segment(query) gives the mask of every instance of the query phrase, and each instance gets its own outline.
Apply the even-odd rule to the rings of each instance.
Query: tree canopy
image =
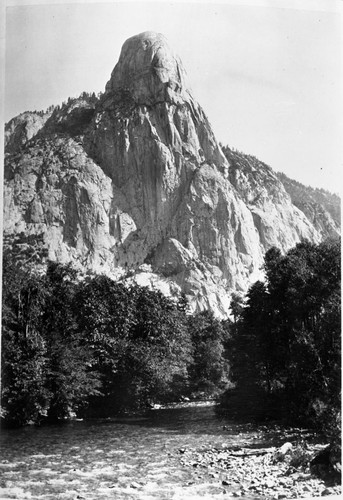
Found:
[[[266,393],[278,397],[286,414],[296,419],[302,419],[319,424],[327,421],[328,414],[339,411],[340,405],[341,356],[340,303],[340,242],[336,240],[327,240],[317,246],[306,241],[300,243],[283,255],[277,248],[272,248],[266,253],[265,262],[266,283],[258,282],[252,285],[247,294],[246,303],[239,316],[238,322],[231,338],[231,376],[239,388],[250,387],[250,391],[262,390]]]
[[[2,417],[11,424],[20,425],[30,421],[37,422],[44,418],[53,420],[67,418],[71,415],[85,416],[104,416],[132,408],[137,408],[158,402],[172,401],[196,391],[202,384],[210,389],[208,394],[213,393],[218,384],[225,386],[225,351],[222,346],[223,336],[221,323],[208,313],[193,316],[192,322],[187,315],[185,298],[171,299],[147,288],[115,282],[106,276],[93,276],[82,279],[71,266],[50,262],[45,273],[34,274],[25,265],[26,260],[12,254],[12,260],[5,254],[3,306],[2,365]],[[197,379],[199,372],[204,369],[200,383]]]
[[[122,410],[145,407],[156,402],[174,401],[186,396],[216,396],[230,387],[243,394],[242,405],[247,412],[246,402],[250,401],[254,412],[258,410],[257,396],[276,402],[282,416],[334,430],[339,420],[341,382],[340,241],[328,240],[318,245],[303,241],[283,255],[276,247],[266,253],[264,266],[266,281],[253,283],[245,297],[234,292],[231,298],[232,320],[221,321],[208,311],[188,315],[185,297],[173,299],[143,287],[116,282],[103,275],[82,277],[71,266],[50,262],[45,271],[32,272],[30,265],[40,259],[38,255],[30,256],[13,245],[4,252],[3,275],[2,326],[2,417],[9,424],[20,425],[32,421],[64,419],[70,416],[107,416]],[[231,388],[221,397],[224,404],[230,400]]]

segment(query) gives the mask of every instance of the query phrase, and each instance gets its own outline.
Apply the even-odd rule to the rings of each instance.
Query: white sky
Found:
[[[182,58],[195,99],[201,104],[211,123],[218,141],[256,156],[272,167],[303,183],[339,192],[343,169],[342,146],[342,17],[339,3],[333,0],[242,1],[202,2],[83,2],[46,4],[42,1],[36,0],[36,5],[23,5],[31,2],[8,0],[6,11],[5,93],[4,115],[6,121],[25,110],[40,110],[86,91],[102,91],[118,58],[122,44],[129,37],[146,30],[158,31],[166,36],[172,49]]]

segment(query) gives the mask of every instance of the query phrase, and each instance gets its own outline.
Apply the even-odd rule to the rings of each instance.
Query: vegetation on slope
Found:
[[[321,188],[313,188],[310,186],[306,186],[288,177],[283,173],[276,173],[277,176],[282,183],[285,189],[290,196],[293,204],[303,211],[308,216],[308,212],[317,213],[324,208],[331,216],[338,228],[340,227],[341,211],[341,207],[340,198],[337,194],[333,194],[328,191]]]
[[[340,243],[336,240],[328,240],[318,245],[303,241],[285,255],[275,248],[270,249],[265,256],[266,282],[254,283],[244,299],[234,294],[232,300],[233,321],[219,321],[209,312],[187,315],[187,305],[183,297],[176,301],[137,285],[127,286],[103,276],[89,276],[83,279],[69,266],[50,262],[46,271],[34,274],[25,264],[21,253],[15,260],[13,252],[5,252],[3,270],[2,401],[2,416],[9,424],[22,425],[29,421],[38,422],[43,418],[60,419],[75,414],[79,416],[111,415],[119,411],[170,401],[194,394],[217,395],[230,387],[222,397],[223,405],[231,407],[234,395],[238,396],[245,413],[257,414],[261,408],[274,410],[269,415],[309,424],[338,435],[340,402]]]
[[[254,156],[246,154],[228,146],[222,146],[222,150],[230,165],[229,174],[230,181],[235,187],[246,201],[254,203],[257,200],[252,198],[252,193],[256,187],[260,190],[263,188],[267,191],[269,196],[277,199],[283,194],[289,196],[292,204],[300,210],[317,230],[322,235],[323,239],[330,237],[335,237],[340,234],[340,219],[341,209],[339,196],[322,189],[306,186],[288,177],[282,173],[275,172],[267,165],[259,160]]]

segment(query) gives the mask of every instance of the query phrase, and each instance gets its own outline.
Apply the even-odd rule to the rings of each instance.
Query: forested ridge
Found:
[[[337,435],[339,425],[341,369],[340,310],[340,241],[328,240],[318,245],[304,241],[283,255],[277,248],[270,248],[265,257],[265,281],[253,284],[245,297],[234,294],[231,302],[232,320],[220,321],[207,311],[190,315],[184,296],[172,299],[145,288],[114,281],[103,275],[80,276],[71,266],[50,262],[46,270],[36,273],[10,252],[5,252],[3,265],[2,336],[2,418],[6,423],[15,425],[67,418],[74,414],[78,417],[104,416],[188,397],[221,396],[222,405],[229,409],[238,398],[244,411],[256,411],[262,405],[249,405],[249,401],[260,401],[265,408],[271,408],[270,415],[307,423]]]
[[[307,204],[317,204],[323,211],[323,208],[329,212],[336,223],[340,227],[341,207],[340,197],[336,194],[321,188],[314,188],[310,186],[306,186],[290,178],[283,173],[275,173],[280,180],[288,193],[291,197],[293,203],[301,209]]]

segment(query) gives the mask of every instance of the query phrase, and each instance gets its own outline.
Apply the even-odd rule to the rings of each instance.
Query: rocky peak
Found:
[[[185,72],[178,57],[172,53],[163,35],[147,32],[131,38],[124,43],[119,60],[101,98],[86,93],[55,108],[50,118],[34,127],[30,133],[21,134],[20,129],[29,122],[30,117],[16,119],[8,130],[8,144],[25,144],[16,154],[8,154],[6,158],[4,196],[4,237],[10,248],[43,245],[43,249],[33,248],[37,255],[46,254],[50,260],[73,263],[84,270],[110,274],[113,278],[128,277],[140,284],[158,288],[171,294],[185,292],[193,310],[211,309],[219,316],[225,317],[229,314],[230,296],[233,291],[244,291],[253,282],[260,278],[264,252],[274,245],[286,251],[304,238],[316,243],[326,235],[293,201],[271,168],[252,157],[225,148],[223,152],[214,135],[205,113],[192,96],[185,83]]]
[[[118,98],[122,99],[122,93],[127,91],[136,104],[152,105],[158,102],[180,102],[188,99],[188,92],[185,80],[185,71],[180,60],[169,47],[166,38],[161,34],[148,31],[128,39],[123,45],[119,60],[113,71],[110,79],[106,86],[106,93],[111,95],[118,94]]]
[[[27,111],[10,120],[5,126],[5,132],[4,136],[5,140],[5,152],[10,154],[18,152],[22,147],[40,131],[50,117],[51,115],[51,111],[45,112],[31,112]]]

